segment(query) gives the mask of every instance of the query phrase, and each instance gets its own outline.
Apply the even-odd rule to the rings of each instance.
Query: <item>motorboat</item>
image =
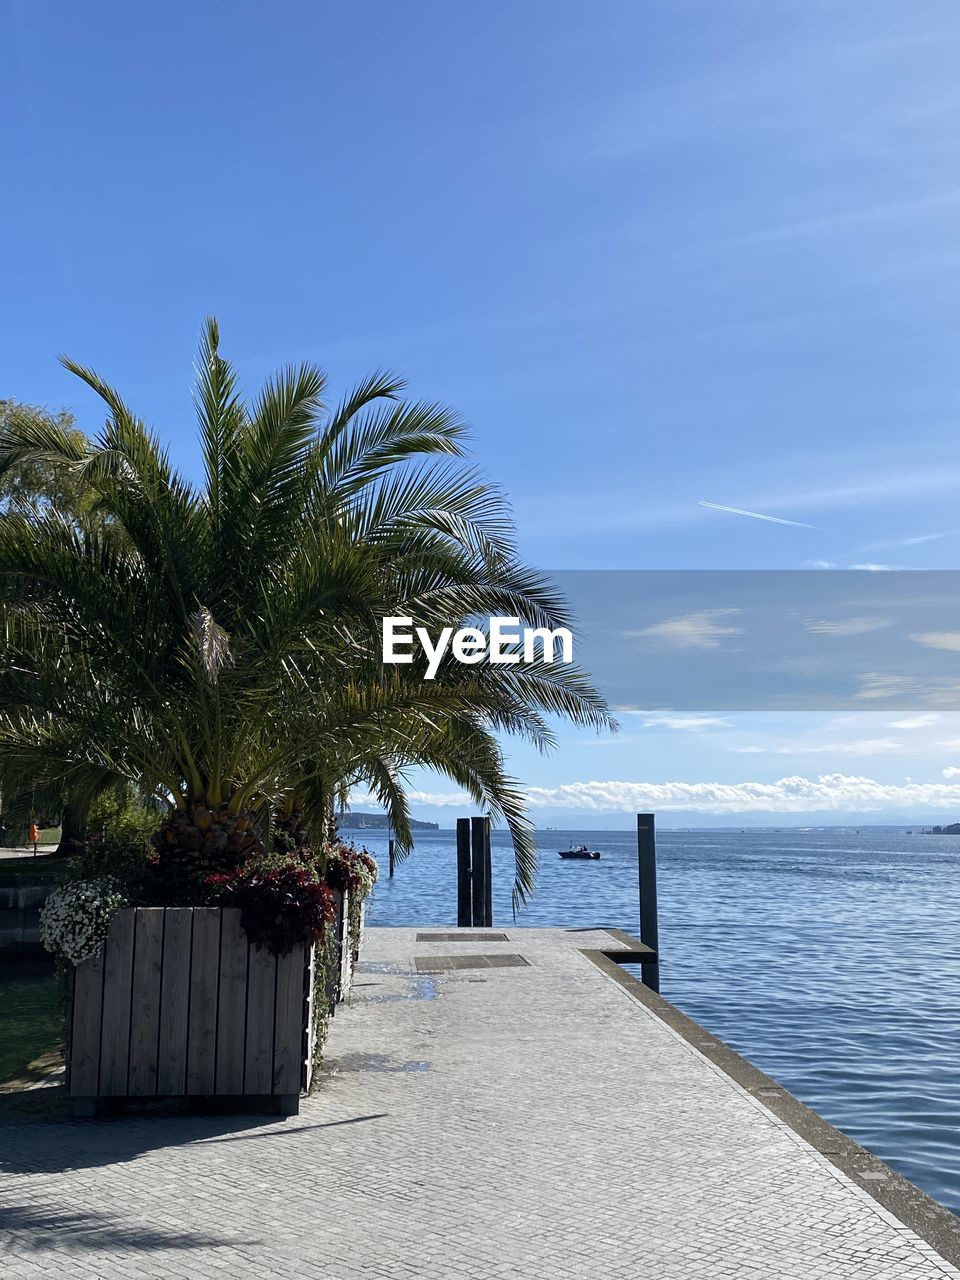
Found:
[[[600,852],[596,850],[592,850],[582,844],[564,851],[559,851],[558,856],[563,859],[580,860],[599,860],[601,856]]]

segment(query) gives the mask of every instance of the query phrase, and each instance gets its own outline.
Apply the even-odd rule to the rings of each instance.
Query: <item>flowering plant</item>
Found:
[[[214,873],[205,879],[209,896],[219,905],[240,907],[242,928],[252,942],[278,956],[289,953],[298,942],[319,943],[323,939],[327,926],[336,917],[332,891],[308,867],[289,861],[269,869],[248,866],[229,873]]]
[[[111,878],[75,881],[54,890],[48,897],[41,913],[41,938],[46,949],[76,965],[98,953],[106,938],[110,920],[115,911],[127,903],[117,881]]]
[[[326,849],[326,880],[335,889],[348,892],[348,918],[349,946],[352,966],[357,962],[362,939],[365,903],[378,879],[378,865],[368,852],[352,845],[336,843]]]
[[[343,844],[334,844],[327,851],[327,863],[326,878],[333,887],[341,890],[346,889],[353,896],[363,900],[369,895],[378,879],[378,865],[370,854],[351,845]]]

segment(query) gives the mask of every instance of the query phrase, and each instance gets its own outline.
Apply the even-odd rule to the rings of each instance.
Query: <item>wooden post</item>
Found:
[[[473,927],[488,927],[487,910],[489,863],[489,818],[475,817],[471,819],[471,847]]]
[[[485,877],[485,911],[484,926],[490,929],[493,925],[492,888],[492,871],[490,829],[490,818],[484,818],[484,855]]]
[[[640,924],[640,941],[659,954],[655,830],[655,815],[651,813],[639,813],[637,817]],[[659,993],[659,960],[642,966],[642,983]]]
[[[390,879],[394,878],[395,868],[395,842],[393,838],[390,838],[388,842],[389,872],[389,877]]]
[[[469,818],[459,818],[457,822],[458,917],[457,921],[458,927],[470,927],[473,923],[473,913],[471,887],[471,826]]]

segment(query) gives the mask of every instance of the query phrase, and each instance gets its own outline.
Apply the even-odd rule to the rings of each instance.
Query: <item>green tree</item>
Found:
[[[58,457],[56,452],[44,453],[37,452],[22,457],[0,477],[0,513],[55,510],[70,518],[78,518],[89,509],[90,501],[80,484],[74,468]],[[52,437],[69,439],[78,447],[85,446],[86,438],[76,425],[73,416],[65,409],[53,414],[44,409],[7,399],[0,399],[0,438],[27,429],[35,438],[47,431]]]
[[[84,492],[72,467],[57,457],[55,451],[48,454],[36,452],[8,468],[0,479],[0,516],[12,513],[58,512],[69,521],[90,517],[90,496]],[[69,439],[79,448],[87,442],[84,435],[76,426],[73,416],[64,409],[52,414],[45,409],[8,399],[0,401],[0,438],[27,428],[36,437],[45,432]],[[87,803],[83,796],[57,793],[54,787],[53,806],[62,829],[58,855],[72,855],[82,850],[86,833]],[[3,778],[8,794],[14,778]],[[22,780],[32,793],[35,789],[32,781]]]
[[[168,806],[157,840],[164,863],[188,874],[237,863],[262,847],[265,808],[277,808],[319,837],[338,793],[363,783],[390,809],[401,848],[410,844],[404,769],[424,764],[452,778],[510,828],[517,856],[516,897],[522,900],[534,880],[534,842],[518,785],[506,774],[498,734],[519,734],[549,749],[553,715],[601,728],[611,724],[606,706],[582,671],[558,664],[465,667],[448,657],[432,682],[411,666],[385,668],[380,662],[380,619],[401,613],[434,630],[491,614],[512,615],[533,626],[571,625],[566,605],[549,583],[517,559],[509,510],[502,494],[464,463],[465,426],[442,405],[403,400],[398,379],[375,373],[331,410],[324,406],[325,376],[311,364],[287,368],[268,381],[252,406],[243,404],[233,368],[220,355],[217,325],[208,321],[201,346],[195,397],[205,481],[195,488],[174,470],[163,447],[111,388],[90,369],[63,361],[108,404],[108,423],[93,442],[48,420],[9,420],[0,439],[0,477],[30,463],[65,470],[99,518],[72,520],[53,507],[12,512],[0,524],[0,601],[9,657],[0,679],[0,764],[90,795],[109,778],[127,780]]]

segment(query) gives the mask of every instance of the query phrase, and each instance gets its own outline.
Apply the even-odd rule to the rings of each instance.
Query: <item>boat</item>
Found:
[[[595,860],[599,860],[601,856],[600,852],[581,845],[569,849],[564,851],[559,851],[558,856],[564,859]]]

